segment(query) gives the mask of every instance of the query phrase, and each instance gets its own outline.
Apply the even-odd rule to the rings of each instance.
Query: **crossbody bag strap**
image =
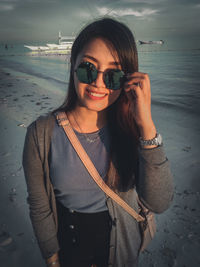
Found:
[[[71,126],[69,121],[65,112],[60,112],[58,113],[57,114],[57,119],[60,126],[62,126],[71,143],[82,162],[91,176],[100,188],[111,198],[116,202],[123,208],[133,217],[139,222],[146,220],[133,209],[120,197],[112,190],[109,187],[103,180],[101,176],[99,174],[97,170],[79,141]]]

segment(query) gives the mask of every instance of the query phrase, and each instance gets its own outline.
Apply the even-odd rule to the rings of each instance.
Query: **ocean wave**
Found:
[[[158,106],[162,108],[166,108],[171,110],[172,109],[174,110],[192,114],[199,115],[200,113],[200,106],[198,102],[194,103],[196,104],[183,101],[178,101],[178,100],[174,102],[170,101],[154,99],[151,100],[152,105]]]

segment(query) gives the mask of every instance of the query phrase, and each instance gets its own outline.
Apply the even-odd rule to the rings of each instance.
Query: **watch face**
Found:
[[[162,136],[160,134],[156,134],[158,135],[154,138],[150,140],[142,140],[141,136],[140,139],[140,144],[143,148],[144,147],[148,145],[156,145],[158,146],[162,144]]]
[[[160,134],[158,134],[157,140],[159,145],[163,144],[162,143],[162,138]]]

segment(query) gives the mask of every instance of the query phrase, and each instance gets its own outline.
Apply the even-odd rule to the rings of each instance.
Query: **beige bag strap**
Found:
[[[85,151],[77,137],[72,128],[65,112],[60,112],[58,113],[57,114],[57,120],[60,126],[62,126],[71,143],[78,155],[81,160],[85,166],[89,173],[100,188],[111,198],[116,202],[123,208],[133,217],[139,222],[146,220],[133,209],[122,199],[112,190],[109,187],[103,180],[101,176],[99,174],[94,165]]]

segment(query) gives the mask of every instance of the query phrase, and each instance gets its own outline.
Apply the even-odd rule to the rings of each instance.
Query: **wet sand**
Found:
[[[0,130],[1,139],[0,146],[0,166],[1,170],[0,177],[0,266],[5,267],[31,267],[36,266],[41,267],[45,266],[35,239],[29,217],[28,206],[26,202],[27,194],[21,159],[26,127],[35,119],[40,115],[44,114],[61,104],[65,94],[57,91],[41,79],[37,79],[21,72],[14,72],[8,68],[4,68],[0,63],[1,68],[0,75],[0,117],[1,121]],[[159,106],[153,105],[152,108],[153,119],[158,130],[163,136],[165,150],[170,163],[175,182],[175,192],[173,204],[168,211],[156,217],[158,223],[156,236],[151,244],[148,248],[141,256],[139,266],[144,267],[196,267],[200,266],[200,230],[199,226],[200,220],[200,184],[199,180],[200,176],[200,152],[199,139],[200,133],[199,116],[180,112],[181,113],[168,110]]]
[[[43,86],[43,81],[35,79],[27,74],[12,72],[12,70],[2,68],[0,72],[0,117],[1,121],[0,128],[0,170],[1,168],[0,184],[0,267],[22,267],[45,266],[36,242],[29,217],[29,212],[26,200],[27,194],[25,180],[22,167],[22,153],[24,140],[27,126],[39,116],[48,112],[61,104],[65,93],[59,93],[55,90],[49,90]]]

